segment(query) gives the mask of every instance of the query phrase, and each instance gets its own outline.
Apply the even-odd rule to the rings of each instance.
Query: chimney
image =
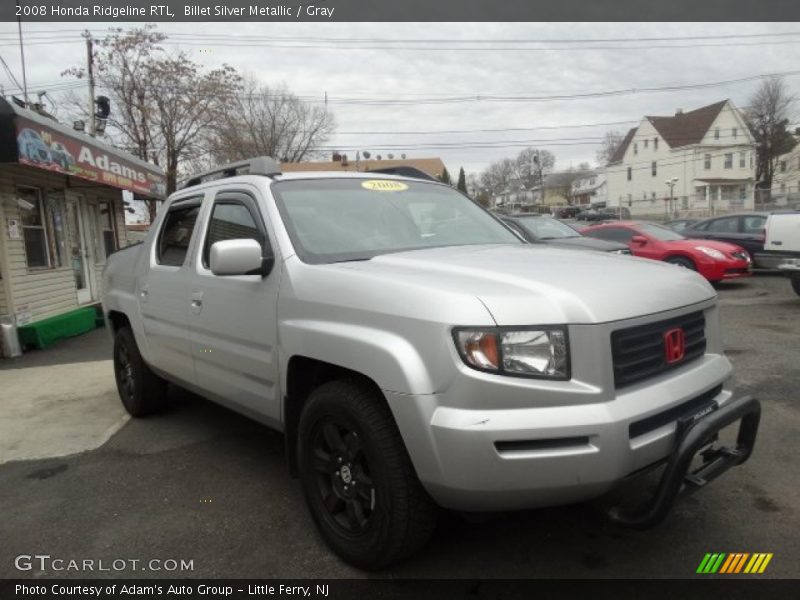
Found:
[[[338,152],[334,152],[332,155],[332,161],[335,162],[339,162],[342,160],[342,156]]]
[[[677,108],[675,112],[675,116],[682,115],[683,113],[683,109],[681,108]]]

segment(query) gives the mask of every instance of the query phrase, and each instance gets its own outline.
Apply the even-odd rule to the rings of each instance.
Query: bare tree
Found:
[[[759,188],[769,190],[781,155],[790,152],[797,142],[787,128],[789,124],[797,97],[790,92],[782,78],[772,77],[762,81],[760,86],[749,100],[745,116],[748,125],[756,141],[757,150],[756,171],[756,179]]]
[[[608,164],[615,153],[624,140],[624,135],[620,132],[616,130],[605,132],[600,148],[596,152],[596,161],[599,166],[604,166]]]
[[[96,41],[94,58],[97,86],[110,98],[112,109],[109,117],[107,133],[113,143],[144,160],[149,160],[165,167],[168,193],[175,191],[180,169],[203,151],[201,143],[217,107],[234,97],[240,85],[240,78],[234,69],[228,66],[205,72],[182,51],[168,56],[160,45],[167,37],[150,25],[129,30],[113,28],[104,39]],[[85,69],[75,67],[63,73],[80,78],[85,76]],[[80,114],[88,114],[85,103],[77,103]],[[151,218],[155,213],[155,204],[149,201],[148,206]]]
[[[297,162],[316,154],[319,146],[329,139],[335,128],[334,116],[323,107],[313,105],[302,101],[284,86],[274,87],[262,86],[251,77],[244,80],[241,92],[225,104],[218,106],[208,142],[211,154],[217,161],[231,161],[259,155],[267,155],[286,162]]]

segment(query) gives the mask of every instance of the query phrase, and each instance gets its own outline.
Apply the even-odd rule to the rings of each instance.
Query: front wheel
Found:
[[[436,524],[437,508],[418,480],[399,431],[385,400],[377,389],[360,380],[341,380],[327,383],[313,391],[301,415],[298,434],[298,463],[300,479],[311,515],[328,545],[349,564],[366,569],[379,569],[407,557],[419,549],[430,539]]]
[[[684,257],[679,256],[670,257],[666,259],[665,258],[665,262],[679,266],[685,268],[696,271],[696,266],[692,260]]]

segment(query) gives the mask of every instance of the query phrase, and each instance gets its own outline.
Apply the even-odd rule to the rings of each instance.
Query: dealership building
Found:
[[[14,328],[23,347],[46,347],[58,339],[87,331],[97,325],[97,308],[102,292],[102,271],[109,254],[128,244],[122,190],[131,191],[137,198],[163,199],[166,187],[165,175],[160,168],[15,103],[0,99],[0,302],[0,319],[6,338]]]

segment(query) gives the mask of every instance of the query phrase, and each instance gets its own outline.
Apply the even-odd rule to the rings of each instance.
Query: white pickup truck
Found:
[[[728,384],[733,368],[724,354],[714,289],[696,273],[667,264],[604,252],[580,252],[524,243],[493,215],[451,187],[440,183],[375,173],[282,173],[275,162],[264,156],[196,176],[167,200],[143,244],[112,254],[105,271],[103,309],[114,340],[114,365],[120,397],[131,415],[142,416],[164,409],[166,382],[182,386],[284,432],[290,472],[299,475],[310,512],[326,542],[347,562],[365,568],[381,568],[418,550],[433,532],[438,506],[465,511],[498,511],[569,503],[601,496],[627,478],[664,466],[656,493],[635,509],[611,511],[611,518],[623,525],[646,528],[663,520],[679,493],[699,488],[751,455],[761,407],[754,398],[735,395]],[[738,422],[739,432],[734,447],[718,446],[717,431]]]

